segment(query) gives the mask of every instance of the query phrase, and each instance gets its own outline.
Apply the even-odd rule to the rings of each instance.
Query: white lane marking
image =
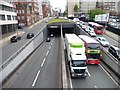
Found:
[[[97,88],[97,86],[93,86],[96,88]]]
[[[87,68],[87,72],[90,77],[91,77],[91,75],[88,70]]]
[[[49,51],[51,48],[51,46],[49,46]]]
[[[51,45],[52,47],[52,42]]]
[[[105,69],[99,64],[99,65],[106,73],[114,82],[117,86],[119,86],[117,82],[113,79]]]
[[[43,66],[46,59],[47,58],[44,58],[42,63],[41,66],[42,67]]]
[[[46,57],[48,55],[49,51],[49,49],[46,54]]]
[[[32,85],[32,87],[36,85],[35,84],[37,80],[40,73],[40,70],[39,70],[36,76]]]

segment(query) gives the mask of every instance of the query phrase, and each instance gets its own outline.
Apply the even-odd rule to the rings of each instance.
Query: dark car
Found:
[[[50,42],[50,39],[49,36],[46,40],[46,42]]]
[[[109,49],[108,50],[113,56],[119,60],[120,60],[120,48],[114,45],[110,45]]]
[[[18,26],[18,29],[23,29],[23,26]]]
[[[21,36],[14,36],[11,38],[11,42],[16,42],[20,40],[21,40]]]
[[[27,39],[30,39],[35,36],[34,35],[33,33],[28,33],[27,35]]]

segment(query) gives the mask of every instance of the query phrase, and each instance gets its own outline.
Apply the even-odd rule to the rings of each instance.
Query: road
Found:
[[[15,73],[9,82],[8,86],[6,87],[9,88],[60,88],[62,87],[61,80],[61,61],[60,50],[59,46],[60,48],[60,38],[54,38],[50,41],[52,42],[45,42],[30,56],[27,60],[26,64],[23,66],[21,71],[16,71],[17,75],[15,77]]]
[[[119,88],[118,87],[115,83],[109,76],[110,75],[107,75],[105,71],[104,71],[100,65],[96,66],[98,65],[90,65],[89,64],[88,69],[90,75],[89,75],[84,79],[79,78],[81,79],[72,79],[72,84],[73,88],[113,88],[113,89],[114,90],[114,88]]]
[[[112,88],[109,90],[115,90],[115,88],[118,89],[118,85],[117,84],[105,70],[101,65],[88,65],[88,72],[89,72],[87,77],[85,79],[79,78],[81,79],[72,79],[72,85],[73,89],[78,88],[93,88],[97,89],[102,88]],[[110,43],[111,44],[117,44],[118,42],[105,35],[100,35],[98,36],[102,36],[106,37],[106,38]],[[85,34],[84,30],[82,30],[81,34]],[[97,37],[93,38],[96,39],[96,38]],[[107,47],[106,50],[108,49]]]
[[[42,30],[45,26],[47,23],[44,22],[46,21],[43,21],[37,24],[38,25],[33,25],[33,27],[29,28],[31,27],[23,29],[19,30],[21,31],[24,31],[25,32],[22,36],[21,40],[15,43],[10,43],[10,40],[9,43],[0,48],[0,49],[2,52],[2,62],[4,62],[5,61],[17,51],[24,45],[26,44],[24,43],[26,43],[31,39],[26,39],[27,32],[28,33],[32,33],[36,34]]]

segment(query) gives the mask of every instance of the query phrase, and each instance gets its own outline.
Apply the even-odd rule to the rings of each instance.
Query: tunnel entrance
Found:
[[[55,37],[57,37],[61,36],[61,24],[62,26],[62,32],[64,37],[65,33],[74,33],[78,34],[78,31],[76,27],[76,24],[72,22],[73,23],[60,23],[48,24],[47,27],[47,34],[49,37],[52,33]]]

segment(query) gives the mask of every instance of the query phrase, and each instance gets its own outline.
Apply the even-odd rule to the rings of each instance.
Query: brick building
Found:
[[[42,3],[42,8],[43,18],[51,15],[52,6],[51,5],[49,0],[43,0]]]
[[[12,0],[12,1],[16,6],[17,17],[18,23],[19,25],[28,26],[32,25],[33,24],[39,20],[39,8],[38,1],[36,0]]]

